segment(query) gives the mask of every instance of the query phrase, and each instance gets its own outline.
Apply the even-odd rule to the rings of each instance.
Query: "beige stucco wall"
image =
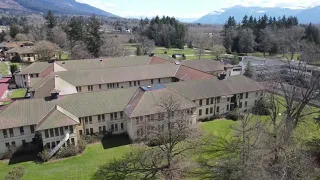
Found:
[[[151,127],[156,127],[164,125],[164,131],[168,130],[167,123],[167,119],[158,121],[160,120],[156,119],[158,118],[158,114],[154,114],[153,117],[154,117],[153,120],[149,121],[147,120],[147,116],[142,116],[142,120],[138,120],[136,118],[132,118],[128,119],[128,130],[127,132],[130,138],[134,141],[140,138],[137,133],[138,128],[139,129],[143,129],[145,133],[146,132],[148,127],[153,126]],[[186,115],[186,117],[184,118],[188,123],[191,127],[191,125],[195,125],[197,122],[197,117],[196,108],[193,108],[192,113],[191,115]],[[174,118],[170,121],[174,121],[177,119],[181,120],[181,115],[180,117],[176,111]]]
[[[100,85],[92,85],[93,91],[101,91],[105,90],[116,89],[118,88],[117,83],[114,83],[114,88],[111,88],[110,85],[108,89],[108,84],[101,84],[101,90],[99,86]],[[139,86],[139,85],[138,81],[131,81],[131,86],[130,86],[130,82],[119,82],[119,88],[125,88],[137,86]],[[145,86],[152,85],[151,80],[151,79],[147,80],[140,80],[140,86]],[[172,82],[172,78],[160,78],[160,83],[168,83]],[[88,92],[88,86],[81,86],[81,92]],[[153,79],[153,84],[159,84],[159,79]],[[110,82],[109,84],[111,84]],[[137,83],[134,83],[135,82]]]
[[[54,136],[55,137],[51,137],[50,134],[50,129],[48,129],[49,136],[47,139],[45,136],[45,130],[42,130],[38,132],[41,134],[43,142],[43,146],[45,147],[47,143],[50,143],[50,147],[53,148],[55,147],[51,147],[53,141],[54,143],[55,141],[55,145],[57,145],[57,142],[62,140],[65,136],[66,129],[64,128],[66,127],[63,127],[64,131],[64,133],[62,136],[60,133],[60,128],[58,128],[59,134],[58,136],[55,132],[55,129],[57,128],[53,128]],[[75,144],[76,146],[78,142],[77,136],[76,127],[77,126],[72,126],[73,128],[73,133],[70,133],[69,136],[69,140],[71,144],[71,139],[74,138]],[[67,142],[66,141],[65,146],[67,146]],[[70,130],[69,126],[68,129],[69,130]]]
[[[68,82],[58,77],[55,77],[55,88],[60,91],[59,94],[62,95],[72,94],[77,93],[76,87]]]
[[[58,72],[67,71],[67,69],[66,69],[63,67],[62,67],[59,65],[55,63],[54,64],[54,72]]]
[[[9,129],[5,129],[7,130],[7,138],[4,138],[3,131],[4,130],[0,130],[0,154],[8,151],[8,149],[5,144],[5,143],[9,142],[9,143],[11,147],[13,140],[15,143],[17,148],[18,147],[22,145],[22,140],[24,140],[27,142],[25,143],[32,142],[32,138],[34,138],[35,134],[33,133],[32,135],[31,131],[30,126],[24,126],[24,133],[25,134],[21,135],[19,127],[15,128],[13,128],[13,132],[14,136],[12,137],[10,137]]]

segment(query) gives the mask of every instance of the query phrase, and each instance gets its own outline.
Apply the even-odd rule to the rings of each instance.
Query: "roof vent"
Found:
[[[152,88],[152,86],[147,86],[147,88]]]
[[[182,64],[178,61],[175,61],[176,66],[177,65],[178,65]]]
[[[104,60],[100,59],[100,63],[101,62]]]
[[[58,78],[59,76],[60,75],[56,75],[54,76]]]
[[[62,64],[65,64],[65,62],[62,62]]]

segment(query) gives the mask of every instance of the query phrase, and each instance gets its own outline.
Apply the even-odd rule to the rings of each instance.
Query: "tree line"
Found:
[[[319,45],[319,31],[313,24],[305,25],[300,25],[297,17],[288,16],[290,17],[283,16],[282,18],[270,17],[264,15],[263,17],[255,18],[251,16],[244,16],[242,22],[236,22],[235,17],[229,17],[223,27],[223,31],[220,33],[223,38],[223,44],[226,49],[228,53],[234,52],[241,53],[249,53],[256,51],[272,54],[278,54],[291,53],[291,59],[293,59],[294,53],[298,52],[300,47],[302,43],[313,43]]]

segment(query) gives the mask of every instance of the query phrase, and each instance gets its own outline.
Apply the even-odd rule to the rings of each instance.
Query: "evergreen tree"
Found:
[[[45,16],[47,27],[50,29],[54,28],[57,24],[57,20],[55,16],[52,12],[53,11],[49,10],[46,17]]]
[[[253,67],[250,61],[248,62],[243,75],[248,76],[246,77],[252,78],[254,73]]]
[[[86,35],[85,23],[85,19],[82,17],[72,17],[69,22],[68,24],[67,31],[68,37],[71,43],[71,47],[72,46],[76,43],[75,42],[81,41],[85,41]]]
[[[12,38],[16,38],[15,37],[19,32],[19,27],[15,24],[11,24],[10,27],[10,32],[9,33]]]
[[[256,44],[255,39],[255,37],[253,33],[252,29],[248,28],[244,28],[246,29],[241,30],[240,35],[239,35],[240,37],[239,41],[242,54],[243,53],[247,53],[245,54],[252,52],[253,52],[254,48]]]
[[[94,15],[91,16],[93,17],[91,17],[87,27],[88,29],[87,46],[88,49],[91,54],[95,57],[99,57],[100,48],[102,44],[101,31],[100,33],[101,24],[99,19]]]

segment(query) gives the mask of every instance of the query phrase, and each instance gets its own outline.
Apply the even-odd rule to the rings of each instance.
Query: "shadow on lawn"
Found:
[[[19,153],[14,153],[10,159],[9,160],[9,165],[11,165],[19,163],[32,161],[38,163],[42,162],[41,161],[41,160],[38,155],[39,152],[27,152],[29,153],[17,152]]]
[[[122,146],[126,145],[131,144],[131,141],[127,134],[122,134],[120,135],[109,135],[104,137],[101,142],[103,146],[104,149],[106,149]]]

